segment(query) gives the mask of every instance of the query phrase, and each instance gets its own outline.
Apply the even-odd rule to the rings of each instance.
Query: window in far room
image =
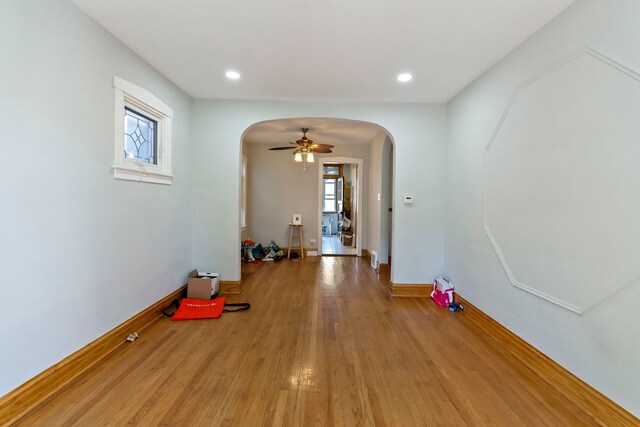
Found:
[[[241,230],[244,230],[247,226],[247,168],[248,160],[247,156],[243,155],[242,157],[241,172],[241,189],[240,187],[241,195],[240,220]]]
[[[333,178],[324,178],[323,187],[323,213],[337,213],[337,193],[336,189],[337,185],[337,179]]]
[[[323,165],[323,172],[324,178],[330,178],[334,177],[337,178],[341,176],[342,176],[342,165],[340,164],[331,164],[327,165]]]

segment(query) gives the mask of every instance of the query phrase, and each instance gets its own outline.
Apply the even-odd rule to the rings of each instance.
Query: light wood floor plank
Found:
[[[363,259],[344,257],[310,257],[303,260],[243,265],[243,295],[228,297],[229,301],[248,301],[253,305],[250,311],[224,314],[220,319],[174,322],[164,318],[148,328],[138,340],[109,356],[19,421],[18,426],[92,426],[113,425],[170,426],[512,426],[587,426],[596,424],[589,414],[567,399],[466,318],[464,313],[451,313],[425,299],[410,298],[392,299],[387,291],[388,276],[378,276]]]

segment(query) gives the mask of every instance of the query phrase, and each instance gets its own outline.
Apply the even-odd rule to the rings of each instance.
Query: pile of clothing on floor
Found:
[[[242,242],[242,249],[241,253],[242,259],[246,262],[254,263],[266,261],[279,261],[284,258],[284,253],[273,239],[265,249],[260,243],[257,243],[249,238]]]

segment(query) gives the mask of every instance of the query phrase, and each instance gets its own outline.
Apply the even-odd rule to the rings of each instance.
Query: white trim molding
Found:
[[[604,54],[587,47],[554,66],[516,87],[484,151],[483,190],[483,228],[508,278],[512,285],[522,290],[579,315],[584,315],[588,310],[610,298],[632,283],[636,283],[640,273],[640,269],[635,265],[630,266],[624,265],[629,269],[622,269],[614,276],[603,278],[604,285],[598,289],[598,294],[580,298],[574,297],[577,293],[569,294],[556,294],[553,287],[542,287],[540,276],[532,280],[518,270],[517,263],[509,263],[508,257],[504,254],[509,252],[509,245],[502,241],[502,237],[496,239],[499,223],[490,221],[489,214],[495,206],[487,207],[491,199],[492,182],[489,177],[497,174],[494,168],[500,168],[499,164],[490,164],[490,157],[497,148],[494,143],[503,133],[514,127],[513,123],[506,123],[511,114],[517,114],[516,103],[520,102],[520,96],[524,96],[522,91],[542,79],[562,70],[566,66],[580,59],[593,59],[595,64],[605,64],[605,69],[609,69],[628,77],[631,84],[637,84],[640,80],[640,74]],[[570,281],[559,282],[557,288],[561,286],[580,289],[575,279]],[[581,135],[588,133],[585,129],[579,129]],[[528,246],[535,257],[534,247]],[[522,188],[523,193],[528,192],[529,188]],[[543,163],[538,169],[545,168]],[[523,245],[528,243],[523,240]],[[494,227],[493,232],[490,225]],[[601,249],[606,252],[606,248]]]

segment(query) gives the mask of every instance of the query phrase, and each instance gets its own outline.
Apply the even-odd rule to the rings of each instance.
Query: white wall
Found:
[[[381,132],[372,141],[369,146],[369,155],[370,161],[368,165],[369,179],[367,189],[369,196],[367,200],[367,209],[369,220],[366,228],[368,244],[367,250],[376,252],[380,257],[381,231],[381,201],[378,200],[378,196],[382,191],[382,162],[383,146],[387,135]]]
[[[116,326],[179,287],[191,266],[190,227],[190,135],[191,101],[188,97],[69,2],[60,0],[2,1],[0,8],[0,141],[4,152],[0,159],[0,292],[3,296],[0,362],[0,395],[4,394]],[[114,90],[112,84],[114,74],[146,88],[173,108],[173,171],[176,176],[174,185],[166,186],[114,180],[111,169],[114,159]]]
[[[240,280],[240,268],[238,256],[240,237],[238,221],[238,209],[240,150],[242,134],[250,126],[259,121],[293,117],[329,117],[361,120],[377,124],[388,130],[395,143],[395,159],[397,163],[394,180],[396,199],[393,204],[395,217],[394,242],[395,258],[391,279],[396,283],[431,283],[435,274],[441,273],[443,264],[443,211],[441,205],[433,201],[443,200],[443,170],[445,127],[445,107],[441,105],[349,103],[194,100],[193,132],[194,145],[193,182],[193,262],[201,268],[220,270],[223,280]],[[406,208],[400,201],[404,195],[413,195],[417,203]],[[283,186],[271,191],[287,191]]]
[[[635,0],[600,1],[579,0],[447,104],[447,159],[445,269],[462,295],[505,326],[636,415],[640,415],[640,342],[639,325],[640,282],[638,278],[640,194],[638,184],[638,112],[640,108],[640,58],[638,54],[640,3]],[[632,69],[621,68],[609,60],[586,54],[554,69],[558,65],[587,46]],[[550,70],[549,74],[520,89],[499,129],[498,125],[517,87]],[[501,253],[496,251],[486,230],[492,234]],[[493,136],[493,146],[485,151]]]
[[[332,154],[316,154],[316,162],[308,164],[305,171],[301,163],[294,162],[292,151],[271,151],[267,148],[282,145],[252,144],[244,144],[249,161],[248,186],[248,219],[247,236],[260,243],[268,245],[272,238],[281,246],[288,246],[289,238],[289,225],[293,213],[301,213],[303,221],[304,247],[308,249],[317,249],[318,245],[311,245],[310,239],[319,239],[318,231],[319,193],[318,194],[319,159],[336,156],[360,158],[367,162],[368,153],[367,144],[336,145]],[[364,177],[366,183],[366,173]],[[297,246],[297,241],[293,243]]]
[[[392,142],[386,137],[382,149],[381,182],[381,195],[380,208],[381,212],[380,237],[380,242],[379,259],[381,263],[385,264],[389,262],[390,249],[390,242],[391,238],[390,229],[391,216],[389,209],[391,206],[391,195],[390,188],[392,185],[391,166],[392,156]]]
[[[368,192],[370,196],[368,200],[369,223],[367,228],[368,242],[368,249],[374,251],[378,254],[379,262],[385,264],[388,262],[389,247],[388,249],[389,221],[390,192],[389,194],[390,177],[391,143],[386,134],[379,134],[372,142],[369,147],[369,179]],[[380,194],[380,200],[377,199]]]

